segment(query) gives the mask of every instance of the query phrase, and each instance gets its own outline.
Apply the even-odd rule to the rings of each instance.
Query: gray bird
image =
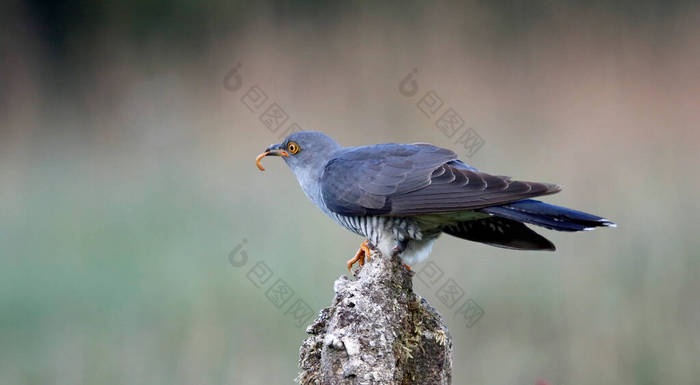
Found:
[[[326,134],[310,131],[292,133],[281,143],[269,147],[255,159],[259,170],[265,171],[260,162],[264,156],[281,156],[293,172],[307,197],[334,221],[351,231],[366,238],[355,257],[346,263],[349,270],[356,261],[363,265],[372,248],[376,248],[384,255],[399,254],[404,264],[410,266],[427,258],[436,239],[443,233],[464,239],[504,248],[523,250],[555,250],[555,246],[548,240],[527,227],[525,223],[560,231],[580,231],[602,226],[616,227],[614,223],[605,218],[527,198],[558,193],[561,188],[554,184],[512,180],[508,177],[491,175],[480,171],[459,160],[457,154],[450,150],[423,143],[411,144],[392,143],[344,148]]]

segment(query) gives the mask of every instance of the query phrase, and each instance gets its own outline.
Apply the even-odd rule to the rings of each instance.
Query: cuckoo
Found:
[[[572,232],[617,225],[607,219],[579,211],[542,202],[530,198],[557,193],[562,189],[555,184],[514,180],[506,176],[493,175],[480,171],[460,160],[454,151],[424,143],[408,144],[389,143],[355,147],[343,147],[330,137],[320,132],[304,131],[290,134],[282,143],[269,146],[255,161],[259,169],[265,171],[260,161],[267,156],[281,156],[293,172],[307,197],[335,222],[366,239],[355,256],[346,263],[349,270],[357,261],[362,266],[370,256],[371,249],[377,249],[384,255],[398,254],[407,268],[427,258],[436,239],[443,233],[459,238],[504,248],[520,250],[555,250],[554,244],[531,229],[526,224],[538,226],[553,230]]]

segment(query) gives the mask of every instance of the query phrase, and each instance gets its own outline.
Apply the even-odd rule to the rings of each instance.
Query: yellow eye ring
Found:
[[[296,154],[300,149],[299,145],[297,143],[293,142],[289,142],[287,145],[287,147],[288,151],[292,154]]]

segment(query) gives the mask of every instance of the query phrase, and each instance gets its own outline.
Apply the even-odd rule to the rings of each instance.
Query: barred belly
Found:
[[[373,245],[377,246],[383,240],[382,238],[390,235],[396,242],[411,239],[421,239],[422,235],[417,225],[411,220],[407,218],[397,217],[373,216],[346,216],[335,214],[331,216],[340,224],[349,230],[368,239]]]
[[[418,224],[410,218],[404,217],[370,216],[347,216],[331,213],[330,217],[347,229],[367,239],[373,247],[378,248],[384,255],[389,256],[394,248],[400,243],[405,243],[405,249],[401,256],[402,260],[409,265],[419,262],[427,257],[434,241],[440,233],[429,232],[431,234],[424,234]]]

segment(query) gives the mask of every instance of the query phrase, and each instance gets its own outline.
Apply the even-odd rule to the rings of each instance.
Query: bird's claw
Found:
[[[365,258],[368,262],[370,259],[371,251],[368,244],[369,243],[366,239],[361,245],[358,251],[355,256],[347,262],[347,268],[350,273],[353,265],[357,262],[359,262],[360,266],[363,266],[365,262]]]

